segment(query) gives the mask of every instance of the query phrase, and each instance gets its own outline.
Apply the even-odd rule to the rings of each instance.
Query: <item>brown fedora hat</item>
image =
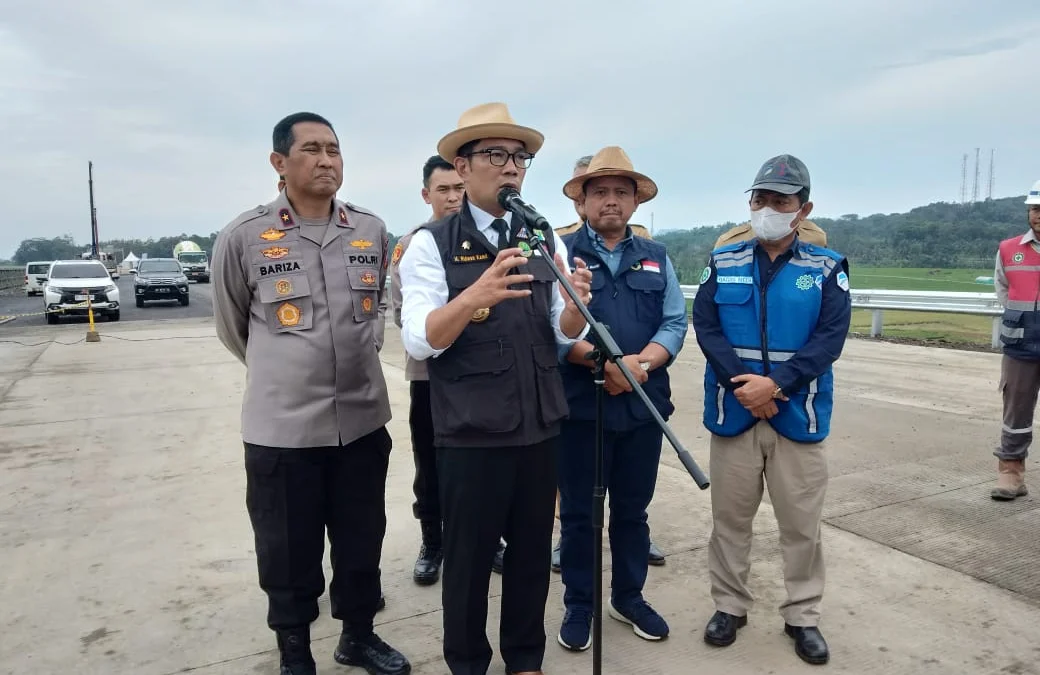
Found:
[[[657,185],[647,176],[633,170],[633,164],[623,149],[617,146],[609,146],[600,150],[592,159],[585,173],[575,177],[565,183],[563,190],[564,194],[572,200],[576,200],[581,196],[584,184],[593,178],[608,176],[620,176],[632,179],[636,185],[636,199],[639,204],[653,199],[658,191]]]
[[[472,141],[485,138],[498,138],[513,139],[523,142],[527,151],[533,154],[540,149],[544,141],[544,136],[534,129],[516,124],[510,114],[506,104],[497,102],[479,105],[464,112],[459,119],[457,129],[449,133],[440,140],[437,147],[439,156],[450,162],[454,160],[460,147]]]

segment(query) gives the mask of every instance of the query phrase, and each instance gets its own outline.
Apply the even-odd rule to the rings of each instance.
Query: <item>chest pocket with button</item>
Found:
[[[549,267],[553,263],[540,256],[531,256],[528,260],[528,264],[515,269],[521,274],[531,274],[534,278],[530,286],[532,293],[527,304],[529,313],[538,316],[549,316],[552,302],[552,283],[558,280]],[[525,284],[518,284],[514,288],[522,288],[529,287]],[[566,292],[561,289],[561,293]]]
[[[372,320],[378,317],[378,288],[379,276],[377,268],[361,267],[351,267],[347,269],[352,298],[354,317],[355,321],[360,322]]]
[[[308,330],[313,327],[313,303],[307,274],[293,274],[263,278],[257,281],[258,295],[264,309],[268,327],[274,333],[293,331]]]
[[[663,306],[666,281],[663,274],[647,271],[629,271],[625,276],[625,282],[634,295],[637,320],[648,322],[660,322],[663,315]]]

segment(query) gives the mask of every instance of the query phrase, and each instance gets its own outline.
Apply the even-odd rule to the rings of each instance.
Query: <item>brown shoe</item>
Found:
[[[1028,494],[1028,490],[1024,482],[1024,474],[1025,468],[1023,460],[998,460],[998,478],[996,486],[991,490],[991,498],[1000,501],[1009,501]]]

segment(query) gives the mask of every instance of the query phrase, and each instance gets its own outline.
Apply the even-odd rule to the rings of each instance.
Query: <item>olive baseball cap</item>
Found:
[[[804,189],[810,189],[810,179],[808,169],[802,161],[791,155],[784,154],[771,158],[764,163],[756,175],[753,185],[746,192],[757,190],[765,190],[772,191],[787,195],[795,194]]]

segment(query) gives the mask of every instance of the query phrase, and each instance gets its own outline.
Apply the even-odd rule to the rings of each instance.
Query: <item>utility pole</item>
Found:
[[[960,195],[960,202],[962,205],[966,203],[967,199],[967,172],[968,154],[964,152],[962,159],[962,177]]]
[[[91,255],[94,260],[99,259],[98,240],[98,230],[94,200],[92,170],[92,161],[88,161],[88,180],[90,207],[91,237]]]
[[[972,203],[978,202],[979,190],[980,169],[979,165],[980,149],[976,147],[975,166],[975,175],[973,184],[972,199]]]
[[[653,237],[654,233],[654,214],[655,213],[651,212],[651,225],[650,229],[651,237]]]
[[[989,175],[987,197],[987,202],[993,199],[994,178],[994,163],[995,149],[991,149],[991,153],[989,171]]]

